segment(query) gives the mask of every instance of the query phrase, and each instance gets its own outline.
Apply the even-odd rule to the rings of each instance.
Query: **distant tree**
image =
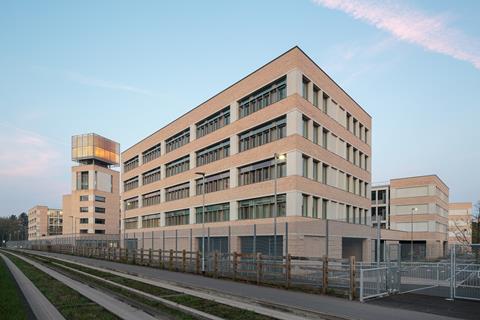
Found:
[[[22,212],[18,217],[19,222],[21,231],[21,240],[27,240],[28,228],[28,215],[24,212]]]

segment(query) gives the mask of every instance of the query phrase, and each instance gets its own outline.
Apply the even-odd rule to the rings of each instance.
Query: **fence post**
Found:
[[[140,260],[140,264],[143,265],[144,259],[144,250],[143,245],[142,248],[140,250],[140,256],[141,254]],[[142,240],[142,244],[143,244],[143,238]],[[143,232],[142,235],[143,237]]]
[[[328,257],[325,255],[324,254],[322,261],[322,274],[323,278],[322,285],[322,293],[325,294],[327,293],[328,285]]]
[[[159,261],[158,264],[159,268],[163,268],[164,267],[163,262],[163,253],[162,249],[157,250],[159,251],[158,256]]]
[[[355,256],[351,256],[350,259],[350,300],[355,300],[356,296],[356,263]]]
[[[287,255],[286,264],[286,287],[288,288],[290,287],[291,277],[291,255],[289,254]]]
[[[132,250],[133,252],[133,259],[132,263],[135,264],[136,264],[137,253],[138,249],[134,249]]]
[[[233,279],[235,282],[237,277],[238,263],[238,255],[236,251],[233,254]]]
[[[182,268],[183,272],[186,272],[186,251],[184,248],[182,251]]]
[[[364,294],[364,269],[360,269],[360,296],[359,298],[360,302],[364,302],[364,298],[363,300]]]
[[[198,251],[196,251],[195,266],[195,273],[198,274],[200,273],[200,252]]]
[[[153,251],[151,247],[149,250],[149,260],[148,265],[151,266],[152,266],[153,255]]]
[[[169,270],[172,271],[173,269],[173,249],[170,249],[169,265]]]
[[[216,250],[214,253],[214,271],[213,275],[215,279],[216,278],[218,277],[218,253]]]
[[[257,269],[257,284],[260,284],[262,275],[262,260],[261,262],[262,257],[261,253],[257,253],[257,265],[256,263]]]

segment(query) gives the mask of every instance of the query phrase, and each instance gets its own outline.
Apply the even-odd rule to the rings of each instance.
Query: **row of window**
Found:
[[[307,116],[302,116],[302,133],[304,138],[308,139],[312,138],[313,143],[317,144],[328,150],[334,152],[353,164],[365,170],[369,170],[369,157],[359,150],[335,135],[325,128],[321,128],[319,124],[313,121],[313,132],[309,133],[309,124],[311,120]]]
[[[364,197],[368,197],[368,183],[349,174],[321,162],[306,155],[302,155],[302,173],[303,177],[311,179],[346,191]],[[312,158],[312,162],[311,171],[310,173],[310,162]]]
[[[102,207],[94,207],[94,212],[97,213],[105,213],[106,211],[106,209]],[[89,212],[89,208],[87,207],[80,207],[80,212],[85,213]]]
[[[95,218],[94,220],[94,224],[105,224],[105,219]],[[89,218],[80,218],[79,221],[80,224],[88,224],[89,222]]]
[[[366,143],[368,143],[369,139],[369,130],[353,116],[340,106],[324,92],[323,93],[317,85],[313,84],[312,96],[310,100],[310,92],[309,87],[311,81],[307,78],[303,76],[302,87],[302,95],[304,99],[311,101],[314,106],[321,109],[324,113],[331,116],[340,123],[344,125],[348,131]],[[339,109],[342,119],[339,120],[337,116],[337,110],[335,109]],[[330,107],[335,110],[329,110]]]
[[[99,202],[105,202],[106,200],[106,198],[102,196],[96,195],[94,197],[94,201]],[[80,195],[79,200],[82,201],[89,201],[89,196],[87,195]]]
[[[286,78],[285,76],[243,98],[238,101],[239,105],[239,117],[242,118],[257,111],[286,97]],[[199,138],[230,124],[230,106],[221,110],[196,123],[196,137]],[[165,152],[167,153],[176,149],[190,142],[190,128],[188,128],[165,140]],[[142,153],[142,158],[144,164],[157,158],[161,155],[161,143],[155,146],[150,148]],[[124,162],[124,172],[127,172],[139,166],[138,156]]]

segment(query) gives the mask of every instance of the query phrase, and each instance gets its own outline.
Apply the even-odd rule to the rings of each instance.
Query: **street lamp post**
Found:
[[[413,246],[413,222],[414,212],[418,211],[418,209],[419,208],[415,207],[411,209],[411,244],[410,249],[411,259],[411,263],[413,263],[413,251],[414,253]]]
[[[197,175],[201,175],[202,177],[202,273],[206,272],[205,271],[205,196],[206,192],[205,187],[205,179],[206,173],[204,172],[196,172]]]
[[[275,153],[274,156],[274,222],[274,246],[273,253],[274,259],[276,259],[277,253],[277,217],[278,209],[277,194],[278,162],[280,159],[281,161],[285,160],[285,155],[283,154],[279,154]]]

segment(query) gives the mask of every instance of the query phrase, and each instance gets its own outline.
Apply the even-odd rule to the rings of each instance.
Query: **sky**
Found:
[[[475,201],[480,199],[480,147],[480,23],[478,16],[480,1],[428,0],[420,1],[334,0],[220,1],[26,1],[4,0],[0,2],[0,216],[20,213],[37,204],[60,208],[62,195],[70,192],[70,137],[75,134],[94,132],[119,142],[124,150],[297,44],[372,116],[372,182],[386,181],[392,178],[417,175],[436,174],[450,186],[450,201]]]

